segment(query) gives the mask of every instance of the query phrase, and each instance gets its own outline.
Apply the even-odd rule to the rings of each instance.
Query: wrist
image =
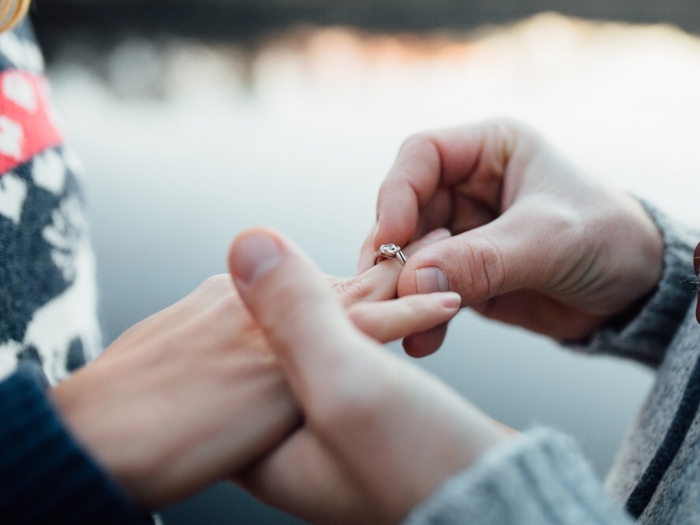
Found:
[[[117,423],[113,408],[108,403],[102,402],[100,386],[104,387],[108,384],[101,374],[100,368],[90,364],[89,374],[84,373],[85,369],[81,370],[72,377],[49,391],[49,397],[68,431],[90,457],[107,473],[112,477],[131,498],[144,508],[155,508],[138,488],[137,480],[153,480],[152,461],[141,461],[131,458],[133,436],[138,433],[135,417],[128,429]],[[128,431],[132,436],[125,435]]]
[[[624,324],[632,319],[643,308],[655,291],[662,276],[665,245],[661,231],[652,217],[640,201],[626,194],[628,204],[627,211],[629,218],[630,228],[629,239],[633,239],[634,245],[629,252],[622,254],[628,261],[627,267],[622,270],[630,276],[626,279],[630,282],[630,294],[625,305],[610,319],[618,324]]]
[[[581,305],[581,312],[598,319],[594,324],[598,327],[626,324],[636,316],[653,294],[662,276],[664,255],[664,239],[654,220],[639,201],[630,195],[615,191],[607,192],[612,198],[607,205],[600,205],[590,237],[593,241],[591,248],[596,260],[592,279],[588,280],[587,288],[591,291]]]

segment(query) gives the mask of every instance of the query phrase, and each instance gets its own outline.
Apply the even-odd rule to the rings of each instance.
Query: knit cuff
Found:
[[[599,481],[571,438],[552,430],[538,429],[521,435],[487,452],[467,470],[449,480],[427,501],[413,511],[404,521],[404,525],[455,525],[459,524],[482,525],[588,525],[592,523],[611,525],[633,525],[633,520],[607,497]]]
[[[656,290],[638,314],[629,322],[621,327],[607,327],[598,331],[587,344],[566,343],[566,346],[588,353],[610,354],[630,358],[654,367],[659,365],[667,348],[695,299],[697,288],[693,265],[693,255],[695,247],[700,238],[700,233],[677,224],[647,202],[640,201],[654,221],[662,235],[665,246],[662,275]]]
[[[140,511],[121,489],[80,447],[64,427],[55,409],[45,394],[46,383],[37,365],[22,365],[14,374],[0,384],[0,515],[3,523],[14,525],[25,524],[114,524],[153,524],[151,517]]]

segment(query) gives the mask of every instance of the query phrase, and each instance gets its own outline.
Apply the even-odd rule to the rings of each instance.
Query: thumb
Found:
[[[399,296],[451,291],[456,292],[462,297],[462,306],[473,305],[498,295],[524,288],[542,288],[547,286],[546,280],[563,271],[562,256],[566,251],[566,236],[558,231],[559,225],[545,219],[537,203],[518,203],[493,222],[461,234],[427,246],[408,260],[400,277],[398,288]]]
[[[321,387],[333,380],[334,372],[342,370],[346,357],[355,354],[367,341],[352,325],[335,295],[329,287],[323,275],[308,257],[290,242],[274,232],[263,229],[253,229],[243,233],[234,241],[229,253],[229,266],[232,277],[242,299],[262,330],[277,356],[292,389],[303,406],[308,399],[310,389]]]

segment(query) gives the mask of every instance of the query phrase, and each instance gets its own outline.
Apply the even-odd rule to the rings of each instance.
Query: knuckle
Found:
[[[209,290],[220,290],[229,289],[232,287],[232,283],[231,278],[229,274],[218,274],[210,277],[205,280],[199,287]]]
[[[333,289],[344,304],[361,301],[369,295],[374,288],[374,284],[369,277],[364,274],[360,275],[350,279],[346,279],[334,284]]]
[[[508,118],[496,118],[488,120],[484,123],[486,140],[492,143],[494,152],[497,153],[496,157],[505,164],[518,148],[532,153],[537,150],[543,141],[543,139],[535,129],[517,120]]]
[[[476,297],[484,299],[492,297],[500,293],[505,281],[505,273],[502,256],[496,246],[488,240],[483,239],[466,243],[466,249],[460,261],[461,266],[460,271],[461,275],[467,276],[467,285]]]
[[[419,132],[411,135],[405,139],[401,147],[402,150],[415,148],[416,147],[420,147],[432,143],[432,138],[429,133],[425,132]]]
[[[200,286],[197,291],[202,294],[201,296],[206,304],[213,308],[221,311],[230,313],[239,310],[241,301],[236,289],[231,279],[229,274],[217,274],[206,279]]]
[[[208,302],[216,300],[226,295],[236,295],[236,290],[229,274],[219,274],[210,277],[205,280],[194,290],[188,296],[191,300]]]
[[[504,139],[513,138],[517,136],[523,136],[533,134],[534,130],[527,125],[515,119],[503,117],[488,119],[485,124],[491,133]]]
[[[230,283],[230,278],[229,274],[225,273],[221,273],[223,274],[217,274],[210,277],[205,280],[205,283],[211,283],[215,285],[219,285],[223,283],[227,283],[226,284]]]

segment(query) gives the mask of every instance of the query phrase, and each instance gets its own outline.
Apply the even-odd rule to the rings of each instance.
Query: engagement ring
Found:
[[[386,244],[381,246],[375,254],[374,265],[382,258],[390,259],[394,259],[398,260],[401,265],[404,266],[407,260],[400,247],[393,244]]]

